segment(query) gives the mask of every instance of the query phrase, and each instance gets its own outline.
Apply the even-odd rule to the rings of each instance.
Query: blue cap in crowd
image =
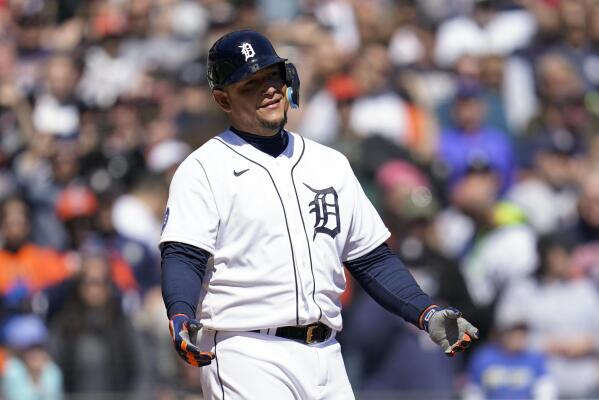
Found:
[[[46,341],[48,334],[47,328],[41,319],[35,315],[29,314],[31,315],[21,315],[10,318],[4,328],[4,337],[6,346],[16,350],[22,350],[33,347],[44,345]]]

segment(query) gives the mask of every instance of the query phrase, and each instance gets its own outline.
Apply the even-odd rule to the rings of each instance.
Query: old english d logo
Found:
[[[249,58],[253,58],[255,56],[255,52],[251,44],[246,42],[245,42],[240,46],[237,47],[241,48],[241,52],[245,58],[246,63],[247,62]]]
[[[309,212],[315,214],[314,234],[313,241],[317,233],[324,233],[334,238],[340,231],[340,221],[339,212],[338,195],[333,187],[320,190],[314,189],[305,183],[304,184],[306,187],[316,194],[313,201],[309,203],[310,208]]]

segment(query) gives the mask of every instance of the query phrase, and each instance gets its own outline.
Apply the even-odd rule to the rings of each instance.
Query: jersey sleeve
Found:
[[[191,156],[181,164],[174,175],[169,190],[169,196],[162,229],[160,244],[167,242],[180,242],[195,246],[214,254],[219,223],[219,214],[207,174],[201,162]]]
[[[346,243],[342,256],[342,261],[351,261],[368,253],[376,248],[390,237],[390,233],[376,210],[366,195],[348,163],[350,192],[354,196],[351,222]]]

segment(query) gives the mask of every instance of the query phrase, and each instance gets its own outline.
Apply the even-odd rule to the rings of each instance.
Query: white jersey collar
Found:
[[[295,164],[301,156],[304,150],[305,142],[302,137],[292,132],[287,131],[289,138],[288,143],[284,151],[276,158],[254,147],[239,136],[230,130],[228,130],[213,138],[222,142],[234,151],[247,158],[262,165],[268,165],[274,162],[280,162],[287,159],[291,164]]]

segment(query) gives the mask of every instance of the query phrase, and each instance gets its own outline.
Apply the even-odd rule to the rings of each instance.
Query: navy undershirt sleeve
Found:
[[[384,242],[371,252],[357,259],[346,262],[346,266],[352,275],[369,295],[384,308],[420,328],[418,324],[420,315],[432,302],[431,298],[425,293],[421,289],[405,266],[400,260],[398,256],[393,253]]]
[[[191,245],[178,242],[168,242],[161,245],[162,287],[162,294],[169,319],[176,314],[184,314],[195,319],[197,305],[200,297],[203,279],[205,275],[207,263],[210,256],[209,252],[200,248]]]

